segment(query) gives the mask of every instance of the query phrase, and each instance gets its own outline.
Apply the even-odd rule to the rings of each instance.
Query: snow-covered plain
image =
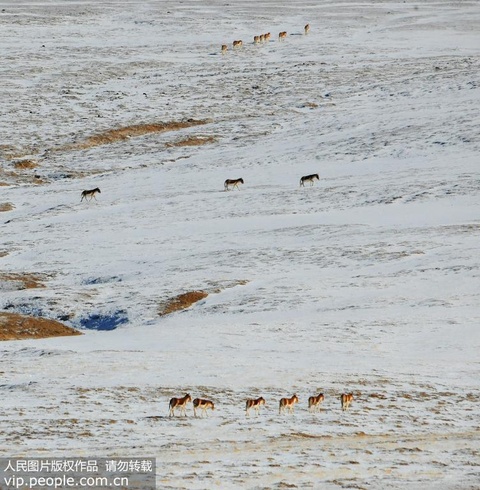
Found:
[[[0,1],[1,166],[8,170],[13,163],[7,152],[40,162],[34,171],[46,184],[0,187],[0,202],[12,202],[14,210],[1,213],[0,272],[48,273],[46,289],[1,292],[0,308],[58,319],[79,328],[95,315],[124,321],[113,331],[86,330],[83,336],[1,344],[0,456],[156,456],[158,488],[414,488],[480,489],[479,349],[480,127],[480,7],[477,1],[217,1]],[[177,131],[150,134],[84,150],[65,149],[90,135],[125,126],[189,119],[208,120],[206,124]],[[168,418],[168,400],[185,393],[214,400],[217,410],[207,418]],[[186,311],[159,317],[159,303],[176,294],[200,289],[212,294]],[[263,395],[268,403],[258,417],[245,418],[244,399]],[[278,415],[278,398],[298,393],[300,400],[294,415]],[[326,398],[321,414],[307,412],[307,398],[322,391]],[[215,142],[200,146],[175,146],[187,136],[213,137]],[[223,192],[223,180],[240,177],[246,180],[240,191]],[[339,394],[352,391],[356,397],[348,413],[340,410]],[[80,191],[99,186],[98,202],[80,202]],[[300,176],[319,172],[316,185],[299,188]],[[272,32],[271,42],[254,46],[253,35]],[[234,51],[231,42],[242,38],[244,47]],[[288,31],[288,39],[278,42],[278,31]],[[312,25],[310,34],[302,35],[305,23]],[[225,56],[219,52],[223,43],[230,44]]]

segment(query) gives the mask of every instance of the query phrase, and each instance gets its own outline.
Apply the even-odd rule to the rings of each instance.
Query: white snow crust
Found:
[[[479,352],[480,138],[480,7],[478,1],[236,1],[214,0],[152,1],[21,1],[0,1],[0,140],[40,164],[34,171],[47,184],[0,186],[0,202],[11,202],[15,208],[0,215],[0,271],[49,274],[45,289],[1,290],[0,309],[66,320],[69,325],[82,329],[82,319],[96,315],[127,320],[108,332],[83,329],[84,336],[7,342],[1,344],[0,456],[156,456],[158,488],[478,489],[480,484]],[[114,127],[202,118],[208,123],[177,131],[149,134],[83,150],[57,150]],[[168,399],[186,393],[215,401],[216,409],[208,418],[180,417],[168,418]],[[211,294],[188,309],[161,318],[158,304],[173,295],[201,289]],[[300,400],[293,415],[278,415],[278,400],[296,393]],[[268,402],[258,416],[245,417],[245,399],[263,396]],[[215,142],[199,146],[166,145],[190,136],[213,137]],[[325,392],[325,402],[319,414],[307,412],[308,396]],[[349,411],[341,412],[339,395],[351,391],[356,397]],[[243,177],[241,190],[223,191],[224,179]],[[97,200],[79,202],[82,189],[101,188]],[[299,187],[300,176],[316,173],[321,177],[313,186]],[[272,32],[269,43],[253,45],[253,35]],[[244,46],[233,51],[231,42],[242,38]],[[0,165],[8,170],[12,162],[0,156]],[[288,39],[278,41],[278,32],[286,30]],[[308,21],[312,32],[302,33]]]

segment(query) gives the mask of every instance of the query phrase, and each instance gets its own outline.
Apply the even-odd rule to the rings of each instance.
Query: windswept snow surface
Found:
[[[40,163],[34,171],[47,185],[0,187],[1,202],[11,202],[15,209],[1,214],[0,271],[50,273],[45,289],[1,292],[0,308],[59,319],[79,328],[93,318],[112,318],[117,328],[106,332],[85,329],[82,337],[6,342],[1,345],[1,456],[155,456],[158,488],[341,488],[478,489],[480,484],[480,331],[479,327],[480,149],[480,7],[478,1],[217,1],[0,1],[1,143]],[[137,137],[85,150],[55,150],[118,126],[207,118],[207,125]],[[214,400],[217,409],[206,418],[168,416],[168,400],[185,393]],[[158,315],[159,303],[176,294],[201,289],[211,294],[187,310],[163,318]],[[245,399],[262,395],[268,401],[258,417],[245,418]],[[296,393],[300,398],[294,415],[278,415],[278,399]],[[214,143],[200,146],[165,146],[190,136],[215,137]],[[320,414],[307,412],[307,397],[322,391],[326,399]],[[349,411],[341,412],[339,394],[353,391],[355,399]],[[80,202],[80,191],[99,186],[98,201]],[[243,177],[240,191],[223,191],[224,179]],[[318,172],[321,181],[299,188],[300,176]],[[254,45],[252,36],[271,31],[271,42]],[[231,42],[241,38],[245,46],[233,51]],[[284,30],[290,35],[280,43],[277,32]],[[302,34],[305,23],[312,25],[310,35]]]

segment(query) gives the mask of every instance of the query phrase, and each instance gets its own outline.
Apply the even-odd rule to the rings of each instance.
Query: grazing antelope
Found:
[[[293,414],[295,402],[296,403],[298,403],[298,398],[296,394],[295,394],[290,398],[282,398],[279,403],[279,414],[282,414],[287,408],[291,414],[292,412]]]
[[[171,398],[169,405],[170,410],[169,411],[169,416],[174,416],[175,414],[175,409],[178,407],[185,417],[186,415],[186,407],[187,403],[192,401],[191,396],[187,393],[184,397],[180,398]]]
[[[308,24],[306,24],[304,28],[305,35],[306,34],[308,34],[310,30],[310,25]]]
[[[228,49],[228,46],[224,44],[223,44],[221,48],[221,50],[222,54],[226,53]]]
[[[207,417],[207,409],[211,409],[213,411],[215,407],[213,402],[209,400],[201,399],[197,398],[193,400],[194,416],[197,417],[196,409],[202,409],[202,416],[204,413]]]
[[[224,187],[225,191],[229,190],[229,187],[232,186],[232,188],[236,188],[239,190],[238,184],[244,184],[244,182],[243,178],[238,178],[240,179],[227,179],[224,184]]]
[[[84,198],[86,201],[89,196],[90,200],[93,198],[96,200],[95,194],[97,193],[101,193],[100,189],[97,186],[97,188],[89,190],[84,190],[81,194],[81,202],[82,202]]]
[[[261,397],[257,399],[247,399],[246,404],[246,416],[249,416],[249,411],[252,407],[254,409],[257,415],[259,414],[260,406],[265,405],[265,398]]]
[[[352,393],[348,394],[342,394],[340,398],[341,398],[341,406],[343,411],[346,411],[349,407],[354,398]]]
[[[243,46],[243,41],[241,40],[236,40],[234,42],[233,40],[233,45],[234,49],[235,47],[239,47]]]
[[[324,395],[325,394],[321,393],[316,396],[310,396],[308,400],[308,405],[309,411],[316,411],[320,409],[320,405],[324,402]]]
[[[317,174],[312,174],[310,175],[309,175],[301,177],[300,182],[300,186],[304,186],[305,182],[310,182],[311,186],[313,186],[315,178],[317,180],[319,180],[319,175]]]
[[[279,40],[284,39],[287,37],[287,32],[285,31],[283,31],[279,33]]]

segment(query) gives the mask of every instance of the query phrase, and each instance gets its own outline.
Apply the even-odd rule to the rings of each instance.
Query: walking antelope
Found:
[[[304,28],[305,35],[306,34],[308,34],[310,30],[310,25],[308,24],[306,24]]]
[[[271,37],[271,33],[269,32],[264,35],[264,39],[265,41],[269,41]]]
[[[207,417],[207,409],[211,409],[213,411],[215,407],[213,402],[209,400],[201,399],[197,398],[193,400],[194,416],[197,417],[196,409],[201,409],[202,411],[202,416],[204,413]]]
[[[265,405],[266,403],[264,398],[262,397],[261,397],[257,399],[247,399],[246,402],[246,416],[249,416],[249,411],[252,407],[254,409],[257,415],[259,414],[260,406]]]
[[[187,393],[184,397],[180,398],[171,398],[169,405],[170,410],[169,411],[169,416],[174,416],[175,414],[175,409],[179,407],[181,414],[182,412],[185,417],[186,415],[186,407],[187,403],[192,401],[191,396]]]
[[[260,42],[260,36],[256,35],[255,37],[254,35],[254,43],[257,44]]]
[[[309,411],[316,411],[320,409],[321,402],[322,404],[324,400],[324,395],[325,394],[321,393],[316,396],[310,396],[308,400],[308,405]]]
[[[341,397],[341,406],[343,411],[346,411],[349,407],[354,398],[352,393],[348,394],[342,394]]]
[[[221,50],[222,54],[226,53],[228,49],[228,46],[224,44],[223,44],[221,48]]]
[[[313,186],[315,178],[317,180],[319,180],[319,175],[317,174],[312,174],[310,175],[309,175],[301,177],[300,182],[300,186],[304,186],[305,182],[310,182],[311,186]]]
[[[95,194],[97,193],[101,193],[100,189],[97,186],[97,188],[89,190],[84,190],[81,194],[81,201],[82,203],[83,199],[87,200],[88,196],[90,199],[88,200],[92,200],[93,197],[96,200]]]
[[[239,47],[243,46],[243,41],[241,40],[235,40],[234,39],[233,44],[234,49],[235,47]]]
[[[296,394],[295,394],[290,398],[282,398],[279,403],[279,414],[282,414],[287,408],[290,413],[293,413],[295,403],[298,403],[298,398]]]
[[[279,40],[284,39],[287,37],[287,32],[285,31],[283,31],[279,33]]]
[[[244,182],[243,178],[238,178],[240,179],[227,179],[224,184],[224,187],[225,191],[229,190],[229,187],[232,186],[232,188],[236,188],[239,189],[238,185],[240,184],[244,184]]]

